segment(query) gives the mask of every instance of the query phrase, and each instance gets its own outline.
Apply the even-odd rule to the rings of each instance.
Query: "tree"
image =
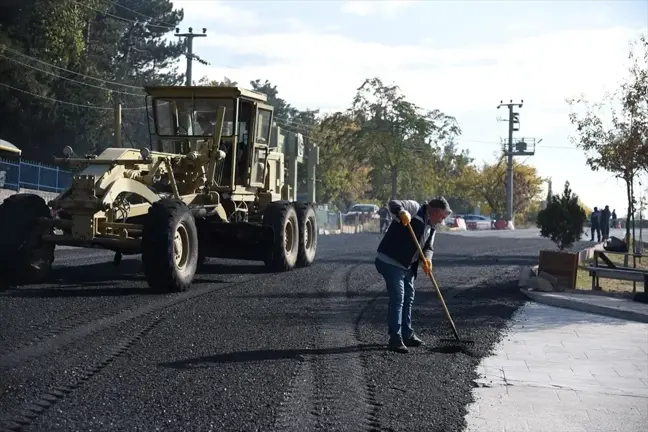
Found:
[[[540,230],[541,236],[548,238],[555,243],[561,251],[572,247],[573,243],[582,239],[583,227],[586,217],[585,213],[579,202],[578,197],[572,193],[569,182],[566,182],[564,188],[562,196],[553,195],[545,208],[538,213],[537,225]]]
[[[576,136],[571,140],[586,152],[588,165],[594,172],[602,169],[610,172],[625,182],[628,207],[628,216],[629,222],[635,213],[634,183],[639,172],[648,169],[648,148],[645,137],[648,133],[648,110],[646,99],[648,88],[648,42],[643,35],[636,44],[643,52],[640,56],[632,49],[629,56],[631,65],[629,76],[616,92],[607,95],[599,102],[589,102],[583,97],[569,99],[568,103],[572,109],[569,120],[576,128]],[[626,239],[630,238],[630,223],[626,223]]]
[[[163,37],[183,19],[183,10],[174,10],[170,0],[96,0],[89,2],[66,0],[26,0],[1,3],[0,8],[0,73],[4,77],[3,81],[18,90],[0,86],[0,111],[4,114],[0,126],[0,136],[20,146],[25,157],[50,162],[52,153],[59,153],[64,145],[70,145],[80,154],[112,144],[113,131],[112,109],[117,102],[123,105],[122,134],[124,141],[134,146],[149,141],[147,111],[139,108],[144,105],[142,86],[146,84],[174,84],[182,82],[182,75],[177,73],[175,63],[185,48],[184,41],[168,41]]]
[[[181,85],[184,81],[184,74],[178,72],[178,59],[186,52],[186,40],[169,40],[164,37],[177,26],[184,17],[183,10],[175,10],[170,0],[125,0],[109,1],[99,0],[96,6],[85,7],[90,18],[86,30],[87,43],[86,54],[89,58],[96,58],[97,71],[107,80],[134,86],[129,88],[128,94],[112,92],[113,102],[120,102],[128,109],[124,110],[122,121],[124,138],[133,147],[150,142],[147,111],[132,109],[144,105],[144,97],[134,88],[149,85]],[[102,150],[106,145],[102,143],[97,150]],[[195,60],[206,63],[196,56]]]
[[[506,205],[506,161],[502,155],[496,163],[492,164],[484,164],[473,186],[474,192],[474,196],[487,202],[491,210],[497,214],[504,214]],[[535,167],[514,161],[513,174],[513,210],[516,215],[516,220],[523,219],[523,215],[528,209],[532,202],[537,199],[540,194],[542,183],[545,181],[539,176]]]
[[[548,180],[548,189],[547,194],[546,201],[548,204],[551,200],[552,195],[553,197],[552,185],[552,181],[550,177]]]
[[[399,175],[408,175],[404,180],[409,182],[409,187],[414,194],[420,194],[425,188],[421,181],[424,177],[419,174],[413,175],[407,168],[420,167],[422,158],[428,158],[434,153],[431,147],[459,135],[461,132],[454,118],[446,115],[438,110],[424,111],[407,100],[397,85],[386,85],[378,78],[372,78],[364,81],[358,90],[349,113],[360,126],[357,136],[356,151],[363,153],[375,169],[389,174],[390,196],[395,199],[398,191]],[[374,177],[374,182],[387,179]],[[381,187],[374,183],[374,188]]]
[[[473,160],[466,150],[458,151],[455,141],[449,141],[438,151],[433,153],[430,160],[425,161],[428,165],[431,161],[432,170],[427,169],[428,174],[433,180],[433,191],[435,195],[442,195],[446,197],[452,209],[458,213],[472,213],[474,207],[480,200],[475,197],[473,192],[474,184],[476,180],[476,171],[472,164]]]
[[[589,216],[593,211],[589,206],[585,204],[579,199],[579,204],[585,213],[585,214]]]
[[[23,156],[29,159],[47,158],[50,163],[52,151],[61,149],[66,142],[72,145],[98,138],[92,131],[101,131],[103,127],[100,111],[77,106],[56,104],[52,99],[60,99],[81,105],[95,104],[105,106],[110,96],[109,91],[76,84],[61,77],[67,78],[67,74],[48,67],[45,62],[60,67],[71,68],[83,73],[92,70],[83,61],[85,46],[84,32],[87,12],[84,8],[74,9],[71,3],[63,4],[49,0],[29,0],[22,2],[4,3],[0,8],[0,51],[3,60],[0,64],[0,73],[3,77],[3,81],[21,92],[0,85],[0,110],[3,114],[3,120],[0,124],[0,135],[23,149]],[[79,130],[68,125],[83,124],[89,127]],[[32,93],[42,97],[34,97],[27,93]]]
[[[336,207],[345,209],[350,205],[360,199],[365,198],[370,189],[369,182],[369,174],[371,167],[367,165],[362,165],[356,154],[350,151],[355,134],[360,127],[347,114],[338,112],[324,117],[313,133],[312,139],[317,142],[320,148],[320,162],[318,168],[318,179],[321,180],[317,189],[317,202],[333,202]]]
[[[197,82],[193,85],[202,86],[208,86],[229,87],[233,87],[238,86],[238,82],[234,81],[227,77],[224,77],[222,81],[215,80],[211,80],[208,76],[204,76]]]
[[[298,110],[290,105],[288,102],[278,96],[279,93],[277,89],[276,85],[272,85],[271,81],[265,80],[262,84],[260,79],[258,79],[249,82],[253,90],[263,93],[268,97],[268,103],[274,107],[274,114],[278,121],[278,123],[283,123],[283,127],[289,127],[293,119],[293,117],[297,115]]]

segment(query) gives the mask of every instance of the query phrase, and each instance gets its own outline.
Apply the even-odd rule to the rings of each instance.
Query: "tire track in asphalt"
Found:
[[[0,348],[0,366],[2,364],[4,357],[8,356],[12,353],[29,347],[56,337],[60,334],[72,330],[89,322],[87,314],[80,312],[75,312],[57,321],[53,322],[49,321],[32,327],[31,330],[37,333],[32,338],[23,340],[18,342],[14,345],[7,345]],[[104,318],[114,315],[116,313],[114,310],[97,312],[92,315],[92,320]]]
[[[156,316],[146,325],[130,336],[123,339],[111,349],[107,355],[101,360],[82,367],[79,367],[66,383],[46,390],[36,399],[27,401],[17,410],[7,415],[7,419],[0,426],[0,432],[18,432],[33,424],[52,406],[61,401],[71,393],[83,386],[90,379],[100,373],[116,359],[124,354],[149,333],[164,319],[160,316]]]
[[[381,404],[376,398],[376,384],[366,376],[371,349],[385,349],[381,346],[363,344],[360,330],[365,313],[386,293],[378,292],[370,298],[359,299],[357,293],[350,291],[350,282],[353,271],[363,265],[373,265],[373,259],[360,263],[345,266],[335,271],[328,282],[317,339],[318,348],[303,357],[295,371],[288,390],[276,416],[274,431],[295,431],[318,430],[327,431],[346,430],[375,432],[381,430],[380,415]],[[469,277],[446,289],[440,288],[444,294],[444,300],[449,301],[464,291],[489,282],[493,275],[481,275],[477,277]],[[482,251],[470,258],[477,262],[487,257],[498,258],[497,252],[502,252],[501,247]],[[539,249],[536,244],[507,250],[507,254],[523,253]],[[382,287],[385,282],[381,280],[369,286],[369,292]],[[447,260],[448,267],[452,267],[452,262]],[[504,268],[514,268],[504,264]]]
[[[376,432],[381,430],[379,415],[381,405],[376,396],[376,385],[366,377],[370,349],[384,349],[384,346],[363,344],[360,329],[363,317],[372,305],[386,294],[380,291],[368,299],[358,299],[359,295],[350,289],[352,273],[360,266],[371,264],[367,263],[348,265],[335,271],[328,280],[317,339],[317,348],[302,358],[276,415],[274,430],[299,432],[309,430],[320,430],[325,431],[346,430]],[[449,289],[442,291],[447,301],[467,289],[472,288],[488,281],[488,276],[467,279]],[[384,283],[381,279],[367,288],[370,292],[382,287]],[[530,248],[522,248],[518,251],[523,251]]]
[[[278,410],[275,421],[274,431],[333,431],[342,430],[365,431],[379,431],[380,427],[376,414],[377,402],[375,396],[375,387],[365,379],[365,367],[361,355],[361,350],[382,347],[363,345],[359,343],[354,323],[366,300],[353,300],[349,290],[350,275],[361,265],[346,265],[334,271],[325,287],[325,296],[322,300],[317,335],[315,339],[317,348],[312,349],[304,357],[296,369],[288,391]]]
[[[4,368],[5,357],[11,358],[10,354],[14,352],[23,350],[32,346],[56,337],[63,333],[74,330],[78,327],[91,324],[102,319],[106,319],[119,314],[119,311],[111,310],[99,310],[90,315],[84,311],[76,311],[59,320],[51,320],[35,325],[32,329],[36,334],[32,339],[22,341],[13,346],[3,346],[0,350],[0,371]],[[470,287],[487,278],[468,278],[464,283],[463,281],[455,288],[463,288],[464,285]],[[132,310],[143,303],[146,305],[151,299],[141,298],[136,301],[136,307],[131,306],[129,310]],[[233,284],[244,283],[250,281],[255,281],[265,277],[258,277],[235,282]],[[232,286],[231,284],[221,285],[214,287],[214,290],[228,288]],[[339,255],[335,258],[343,258],[349,256],[358,256],[354,253]],[[483,256],[490,255],[491,251],[482,254],[476,255],[474,259],[478,259]],[[530,248],[530,247],[509,251],[512,252],[521,252]],[[12,290],[2,294],[0,297],[10,296],[11,292],[16,290]],[[93,254],[93,258],[105,257],[105,254]],[[72,261],[75,257],[65,257],[64,261]],[[347,275],[347,284],[352,273],[351,270]]]
[[[364,371],[359,352],[362,348],[357,341],[353,326],[354,319],[358,309],[358,301],[351,300],[348,296],[350,275],[359,265],[342,267],[333,274],[327,286],[322,312],[321,323],[318,334],[318,345],[326,354],[313,357],[313,367],[315,374],[316,393],[314,399],[314,414],[316,418],[316,430],[326,431],[347,430],[360,431],[364,430],[371,431],[376,427],[375,420],[371,417],[372,407]]]
[[[38,407],[44,403],[48,403],[46,399],[56,397],[47,392],[43,392],[46,401],[41,403],[37,397],[31,396],[23,397],[22,400],[34,400],[38,402],[35,407],[34,404],[24,405],[19,405],[23,408],[18,410],[12,409],[12,415],[16,420],[11,422],[10,427],[3,430],[23,430],[17,428],[21,425],[27,424],[27,421],[31,421],[30,425],[36,424],[41,415],[46,413]],[[256,280],[261,279],[271,284],[286,277],[287,272],[271,275],[265,274],[256,278],[248,279],[227,284],[227,286],[224,284],[215,289],[205,290],[205,292],[200,294],[203,298],[196,295],[189,296],[181,301],[176,300],[173,304],[168,306],[165,310],[173,306],[177,307],[179,304],[194,301],[199,301],[206,296],[223,290],[235,288],[245,284],[252,283]],[[111,323],[113,324],[101,328],[95,329],[92,333],[97,333],[94,337],[101,337],[102,332],[108,331],[112,328],[117,326],[118,323]],[[68,343],[63,344],[54,351],[61,349],[68,345],[80,341],[81,338],[76,338]],[[330,271],[328,275],[324,274],[319,285],[325,285],[330,275]],[[293,275],[293,279],[300,279],[299,270],[297,271],[288,273]],[[57,392],[65,392],[59,389],[60,385],[53,386],[55,395]],[[80,368],[84,370],[88,369],[93,370],[95,366],[88,366],[88,368]],[[75,365],[72,370],[78,370],[80,367]],[[128,320],[140,317],[136,315]],[[0,362],[0,369],[4,365]],[[127,324],[126,321],[122,321],[122,324]],[[82,359],[80,365],[84,365]],[[35,411],[29,411],[32,407]],[[0,424],[0,430],[2,430],[2,424]],[[149,313],[143,315],[145,318]],[[88,341],[93,342],[94,338]],[[189,292],[182,294],[191,294]],[[59,394],[58,398],[62,398]],[[154,313],[154,311],[149,312]]]
[[[31,340],[18,345],[10,351],[0,352],[0,372],[11,369],[25,362],[59,350],[70,344],[104,330],[113,327],[123,324],[137,318],[150,315],[178,304],[209,294],[245,284],[281,278],[286,273],[265,274],[236,281],[195,287],[186,292],[164,296],[159,300],[136,306],[120,312],[111,311],[102,316],[100,311],[98,319],[96,313],[89,319],[80,319],[69,322],[61,321],[55,326],[51,336],[44,334],[37,335]],[[339,257],[350,256],[355,256],[355,253],[338,255]],[[293,271],[300,271],[306,269],[296,269]],[[77,317],[74,313],[71,317]],[[41,330],[47,327],[41,326]]]

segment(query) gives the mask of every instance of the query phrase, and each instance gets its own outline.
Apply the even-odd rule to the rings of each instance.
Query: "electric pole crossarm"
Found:
[[[176,33],[175,34],[176,37],[183,37],[187,39],[187,51],[186,56],[187,60],[186,73],[186,86],[192,86],[192,62],[194,58],[193,49],[193,39],[196,37],[206,37],[206,28],[202,28],[203,34],[194,34],[192,27],[189,27],[189,33],[179,33],[180,29],[178,28],[175,29]]]

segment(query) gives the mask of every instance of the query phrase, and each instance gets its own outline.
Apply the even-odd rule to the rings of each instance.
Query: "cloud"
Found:
[[[394,1],[390,0],[374,1],[364,0],[366,1],[348,0],[343,3],[340,9],[343,13],[352,14],[363,16],[377,15],[381,15],[385,17],[390,17],[394,15],[399,11],[411,5],[413,1],[406,0]]]
[[[606,27],[599,22],[595,28],[574,30],[521,32],[501,43],[485,44],[477,36],[472,44],[449,48],[442,45],[447,38],[456,44],[454,35],[431,32],[429,40],[401,44],[370,42],[346,36],[328,20],[320,25],[320,31],[314,29],[317,25],[306,26],[308,16],[301,20],[286,18],[279,24],[270,25],[253,12],[239,10],[240,4],[211,6],[197,0],[181,0],[177,6],[194,5],[186,11],[186,22],[208,27],[208,38],[195,39],[195,52],[212,63],[210,67],[194,62],[194,76],[196,80],[205,75],[219,80],[226,76],[244,85],[255,79],[268,80],[278,87],[281,97],[300,109],[317,108],[324,112],[348,108],[357,89],[365,78],[378,76],[386,83],[397,83],[408,98],[423,107],[440,109],[457,118],[463,131],[462,147],[468,148],[478,161],[491,160],[500,138],[507,135],[506,124],[495,119],[506,114],[495,108],[500,100],[525,99],[521,111],[521,130],[516,136],[543,138],[535,156],[527,161],[537,166],[543,176],[553,176],[555,185],[570,179],[576,192],[590,205],[601,205],[601,197],[609,197],[609,204],[619,209],[624,201],[616,185],[602,181],[610,176],[606,173],[590,173],[581,150],[565,149],[574,130],[569,123],[566,98],[583,92],[591,100],[616,87],[619,80],[625,77],[629,41],[646,28]],[[239,16],[247,26],[238,32]],[[365,9],[376,15],[376,9]],[[471,29],[477,35],[480,29]],[[511,27],[509,31],[522,30]]]
[[[259,27],[262,23],[260,17],[253,11],[229,5],[222,1],[214,0],[207,1],[203,0],[173,0],[174,8],[184,8],[185,22],[197,21],[196,18],[200,18],[200,22],[210,23],[213,27],[208,29],[208,31],[212,30],[217,26],[237,27],[250,28]]]
[[[207,73],[216,78],[226,75],[241,82],[256,78],[268,79],[278,86],[283,96],[296,106],[346,107],[364,78],[379,76],[385,81],[399,84],[408,97],[424,107],[445,109],[450,112],[494,108],[501,99],[520,98],[535,106],[565,106],[564,98],[582,92],[595,98],[607,89],[602,83],[615,84],[624,74],[629,40],[639,32],[635,29],[619,27],[604,29],[564,31],[517,39],[501,45],[475,45],[458,48],[436,48],[430,45],[389,45],[355,40],[338,34],[325,34],[307,31],[279,33],[234,35],[222,34],[201,41],[201,56],[208,58],[210,51],[215,52],[214,65],[228,52],[266,58],[263,64],[236,68],[195,66],[197,73]]]
[[[510,33],[522,33],[535,32],[541,30],[541,26],[539,23],[527,21],[512,21],[505,26],[505,30]]]

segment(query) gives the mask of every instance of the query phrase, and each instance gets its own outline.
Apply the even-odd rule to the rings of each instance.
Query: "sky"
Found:
[[[207,37],[194,39],[194,52],[211,64],[193,63],[193,78],[221,79],[225,76],[246,86],[254,79],[268,80],[278,87],[280,96],[299,109],[319,109],[324,112],[347,109],[364,78],[379,77],[387,84],[396,83],[408,99],[425,109],[438,109],[457,118],[462,131],[459,146],[468,150],[477,164],[493,162],[507,131],[506,109],[496,109],[500,101],[525,101],[519,110],[521,127],[514,137],[542,139],[533,156],[518,157],[518,161],[534,165],[542,177],[552,179],[554,193],[562,190],[565,181],[569,181],[574,192],[590,207],[608,205],[620,215],[626,214],[625,185],[610,172],[592,172],[586,163],[586,156],[570,141],[576,131],[569,121],[566,99],[582,94],[595,101],[607,91],[614,90],[626,75],[629,42],[648,30],[648,0],[586,1],[405,1],[357,1],[335,0],[253,1],[177,0],[172,3],[186,12],[180,31],[207,29]]]

